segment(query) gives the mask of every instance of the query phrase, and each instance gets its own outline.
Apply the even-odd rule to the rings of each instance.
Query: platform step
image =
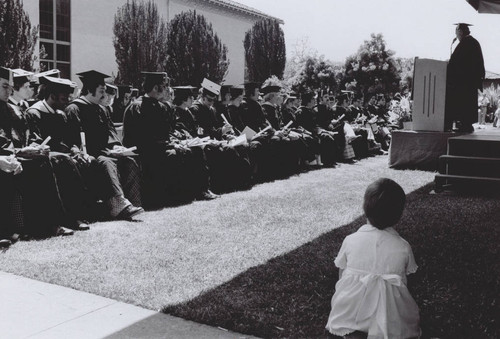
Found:
[[[463,176],[459,175],[441,174],[436,174],[435,179],[435,188],[438,192],[443,190],[444,186],[449,185],[455,184],[465,186],[478,186],[491,188],[491,186],[500,186],[500,178],[488,177]]]
[[[500,158],[480,157],[464,156],[448,155],[444,155],[439,158],[438,172],[442,174],[446,174],[479,177],[487,177],[500,178]]]
[[[481,157],[496,158],[500,158],[500,136],[482,135],[470,135],[448,138],[448,155]]]

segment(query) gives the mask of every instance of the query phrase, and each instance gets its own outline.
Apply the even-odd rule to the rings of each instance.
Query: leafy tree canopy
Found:
[[[262,82],[266,79],[274,75],[281,79],[283,76],[286,63],[286,51],[284,33],[279,24],[279,22],[273,19],[266,19],[256,22],[253,26],[245,35],[244,44],[245,52],[246,68],[248,75],[250,81]]]
[[[27,70],[33,70],[33,65],[36,58],[34,55],[34,50],[36,46],[37,40],[38,27],[32,27],[29,17],[23,8],[22,0],[2,0],[0,3],[0,65],[5,67],[14,68],[21,68]]]
[[[227,48],[213,30],[211,23],[207,22],[204,16],[197,14],[196,11],[189,11],[178,14],[170,21],[168,26],[167,49],[167,60],[166,69],[174,85],[188,85],[199,86],[205,77],[217,83],[221,83],[226,75],[229,64],[229,60],[227,57]]]
[[[113,29],[114,35],[113,42],[115,49],[115,54],[118,67],[118,74],[115,81],[124,84],[131,84],[136,87],[140,87],[141,83],[141,71],[165,71],[166,66],[167,30],[167,24],[160,16],[156,4],[152,1],[144,2],[140,2],[136,0],[128,0],[126,4],[119,8],[114,18],[114,25]]]

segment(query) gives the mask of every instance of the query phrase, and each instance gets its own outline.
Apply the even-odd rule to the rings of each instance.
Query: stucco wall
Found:
[[[116,75],[117,67],[112,40],[113,36],[113,26],[114,16],[118,8],[125,4],[126,0],[80,0],[71,2],[71,79],[78,82],[76,73],[91,69],[95,69],[111,75]],[[201,0],[155,0],[162,17],[168,20],[172,19],[176,14],[194,9],[200,14],[204,15],[213,26],[214,30],[228,49],[228,57],[230,61],[228,72],[225,79],[225,84],[241,84],[244,80],[244,53],[243,40],[246,31],[251,28],[257,19],[248,17],[221,7],[210,5]],[[39,13],[38,0],[23,1],[25,9],[29,14],[33,24],[39,24]]]
[[[74,74],[87,70],[94,69],[112,75],[116,75],[117,71],[117,67],[112,40],[113,38],[113,26],[114,16],[118,8],[127,2],[124,0],[87,0],[83,1],[71,1],[71,68],[72,80],[75,81],[79,78]],[[80,80],[76,81],[81,85]]]

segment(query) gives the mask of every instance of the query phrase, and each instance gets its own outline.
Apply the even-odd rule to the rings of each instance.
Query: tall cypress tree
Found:
[[[0,65],[11,68],[21,68],[27,70],[32,70],[35,58],[33,54],[37,41],[38,27],[32,27],[28,14],[23,10],[22,0],[2,0],[0,3]]]
[[[265,19],[255,23],[253,27],[246,33],[244,41],[245,55],[248,77],[250,81],[254,81],[261,82],[275,74],[279,79],[283,78],[286,61],[286,51],[284,33],[277,20],[271,19]]]
[[[133,0],[128,0],[125,5],[119,8],[114,18],[114,25],[113,29],[114,35],[113,41],[118,69],[117,82],[132,84],[136,87],[140,86],[141,82],[141,71],[165,71],[167,32],[167,24],[160,16],[156,4],[151,0],[146,3]]]
[[[227,48],[213,30],[211,23],[207,22],[204,16],[196,14],[196,11],[188,11],[176,15],[169,23],[168,28],[167,51],[167,72],[175,85],[192,85],[197,86],[202,82],[203,78],[207,78],[218,83],[222,82],[227,72],[229,61],[227,57]]]

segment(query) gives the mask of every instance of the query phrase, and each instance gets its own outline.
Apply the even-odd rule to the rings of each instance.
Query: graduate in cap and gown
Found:
[[[128,146],[136,146],[143,166],[144,200],[146,208],[155,209],[166,205],[186,202],[194,198],[203,199],[213,199],[218,197],[209,190],[210,181],[209,174],[202,150],[188,147],[179,143],[179,139],[175,136],[177,124],[174,109],[162,102],[169,93],[168,78],[166,72],[143,72],[144,77],[143,88],[145,94],[129,105],[124,114],[124,143]]]
[[[26,114],[31,131],[43,140],[50,139],[47,143],[51,151],[49,155],[55,171],[61,197],[66,210],[76,221],[73,228],[79,230],[86,230],[90,228],[84,222],[93,220],[97,217],[95,214],[97,195],[88,188],[93,186],[94,178],[96,177],[97,165],[96,161],[81,151],[76,145],[66,145],[68,129],[67,117],[64,111],[69,101],[70,94],[76,92],[76,84],[67,79],[42,76],[39,82],[44,85],[44,99],[35,103],[27,110]]]
[[[31,79],[34,73],[22,70],[22,69],[13,70],[14,74],[13,79],[14,83],[12,95],[9,98],[9,104],[11,104],[16,111],[21,111],[23,114],[29,106],[27,99],[28,100],[32,98],[34,94],[34,90],[31,83]]]
[[[483,56],[480,44],[477,40],[470,35],[469,24],[459,22],[456,26],[456,38],[459,42],[452,54],[448,63],[447,72],[446,114],[446,124],[445,128],[450,129],[453,121],[456,121],[458,129],[463,132],[474,132],[472,124],[477,121],[478,111],[478,101],[477,97],[478,90],[482,90],[482,82],[485,76],[485,70]]]
[[[59,192],[53,167],[49,158],[49,147],[41,144],[36,135],[30,131],[24,115],[18,115],[7,101],[13,85],[13,75],[10,69],[0,67],[0,152],[3,156],[1,161],[3,164],[1,173],[2,181],[6,180],[5,186],[5,197],[11,205],[18,213],[9,219],[15,223],[14,227],[20,232],[30,236],[41,237],[56,235],[70,235],[74,232],[64,227],[69,221],[66,216]],[[15,195],[11,197],[12,191],[8,191],[15,187]]]
[[[299,161],[299,155],[303,153],[301,149],[305,145],[296,137],[291,137],[289,125],[286,129],[281,115],[280,106],[282,102],[281,87],[273,82],[272,79],[268,79],[261,87],[261,92],[263,95],[263,104],[261,105],[266,119],[272,127],[274,133],[271,139],[275,145],[271,149],[276,152],[272,158],[276,160],[274,165],[275,167],[275,176],[284,176],[292,174],[298,171]]]
[[[229,91],[231,86],[225,85],[221,86],[205,78],[201,85],[201,98],[193,104],[190,110],[193,114],[200,129],[200,137],[210,136],[213,139],[220,141],[229,141],[235,138],[237,133],[227,119],[227,109],[226,105],[229,103],[230,95]],[[211,188],[218,193],[225,192],[233,190],[249,181],[250,166],[248,158],[248,151],[245,146],[233,147],[226,142],[219,143],[205,147],[205,152],[211,176]],[[219,112],[214,107],[215,103],[218,101],[219,95],[221,98],[219,105]]]
[[[68,120],[68,136],[65,144],[75,145],[90,156],[96,158],[102,174],[98,179],[99,187],[101,187],[100,196],[105,203],[108,216],[114,219],[123,219],[128,220],[142,212],[141,203],[140,170],[135,157],[128,156],[125,148],[122,144],[112,121],[104,108],[100,105],[106,96],[106,86],[104,79],[110,76],[93,70],[76,74],[81,78],[83,85],[81,97],[74,100],[65,108]]]
[[[128,85],[117,85],[118,89],[117,95],[115,97],[114,101],[112,105],[112,114],[111,118],[114,123],[123,123],[123,118],[125,110],[131,102],[132,86]]]
[[[194,101],[195,92],[196,88],[192,86],[188,85],[186,86],[179,86],[173,87],[174,93],[173,103],[174,107],[174,113],[176,121],[177,128],[176,129],[181,132],[185,136],[182,138],[193,138],[197,136],[199,127],[193,114],[189,109],[192,105]]]
[[[318,124],[318,115],[314,108],[316,101],[316,97],[314,92],[306,92],[301,95],[301,105],[297,111],[297,124],[312,134],[315,139],[318,146],[317,147],[316,154],[320,154],[320,159],[316,159],[317,165],[335,166],[337,160],[339,160],[338,155],[338,146],[335,139],[335,132],[324,128]]]

